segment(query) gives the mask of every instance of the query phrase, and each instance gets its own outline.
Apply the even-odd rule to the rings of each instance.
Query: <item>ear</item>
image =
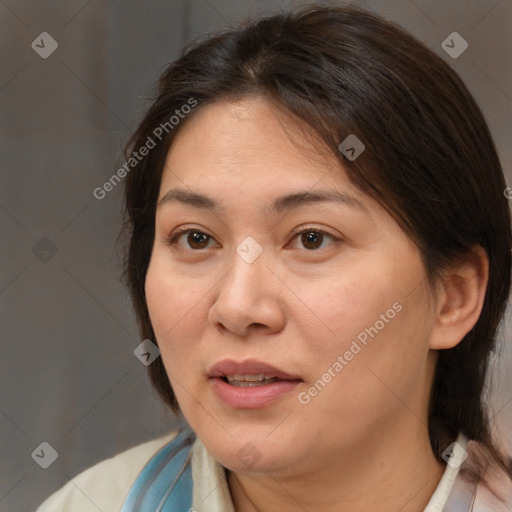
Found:
[[[489,262],[485,250],[480,246],[474,246],[459,262],[458,264],[447,271],[438,285],[437,290],[436,319],[430,341],[430,348],[435,350],[448,349],[455,347],[474,326],[479,318],[483,306],[488,280]]]

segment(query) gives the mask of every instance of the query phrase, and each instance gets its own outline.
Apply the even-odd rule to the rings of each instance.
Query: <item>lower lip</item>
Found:
[[[217,396],[226,404],[231,407],[236,408],[251,409],[260,408],[270,404],[289,393],[301,382],[300,380],[280,381],[264,385],[245,387],[240,387],[229,384],[220,378],[211,378],[210,381]]]

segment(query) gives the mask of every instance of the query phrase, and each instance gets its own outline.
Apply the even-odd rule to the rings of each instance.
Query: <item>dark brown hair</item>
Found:
[[[293,117],[309,125],[344,166],[353,183],[384,206],[421,251],[429,283],[434,283],[440,272],[477,245],[484,247],[491,265],[483,309],[476,325],[455,348],[440,351],[431,396],[428,427],[433,450],[437,458],[459,432],[481,443],[505,469],[505,465],[493,445],[483,394],[490,355],[495,348],[497,331],[509,293],[512,244],[509,205],[503,193],[506,186],[494,143],[482,112],[458,75],[438,56],[397,25],[358,7],[312,7],[268,17],[193,43],[159,78],[157,97],[127,145],[127,157],[154,137],[155,130],[192,99],[197,102],[196,111],[213,102],[262,96]],[[143,337],[156,341],[147,310],[144,287],[154,236],[155,213],[164,160],[177,131],[194,116],[193,112],[163,134],[162,140],[127,174],[125,192],[125,210],[129,240],[125,272]],[[150,367],[151,379],[161,396],[175,411],[179,409],[160,357]],[[337,147],[349,134],[355,134],[367,148],[354,162],[344,157]]]

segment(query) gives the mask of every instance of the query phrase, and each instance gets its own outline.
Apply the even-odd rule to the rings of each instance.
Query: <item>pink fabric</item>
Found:
[[[488,464],[485,450],[478,442],[470,441],[467,446],[468,457],[461,466],[446,503],[443,512],[512,512],[512,481],[502,469],[493,464]],[[480,473],[480,477],[474,477]]]

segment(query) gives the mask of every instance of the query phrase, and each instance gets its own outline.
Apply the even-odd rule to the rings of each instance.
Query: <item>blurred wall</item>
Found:
[[[93,195],[123,162],[121,148],[146,107],[156,78],[178,54],[184,44],[201,35],[245,18],[301,4],[293,1],[201,0],[134,1],[98,0],[6,0],[0,3],[0,107],[1,111],[0,232],[0,312],[1,353],[0,362],[0,506],[1,512],[30,511],[77,473],[103,459],[174,428],[181,421],[163,407],[148,382],[145,366],[132,354],[140,341],[126,291],[119,280],[120,258],[115,245],[121,222],[121,185],[99,200]],[[511,0],[385,0],[358,2],[399,22],[450,63],[461,74],[485,112],[505,166],[508,181],[512,186],[512,77]],[[502,432],[504,442],[512,448],[512,363],[509,321],[501,336],[508,341],[497,364],[493,394],[496,428]],[[441,47],[441,43],[456,30],[470,45],[460,57],[453,59]],[[45,470],[30,456],[45,441],[58,452],[58,459]]]

